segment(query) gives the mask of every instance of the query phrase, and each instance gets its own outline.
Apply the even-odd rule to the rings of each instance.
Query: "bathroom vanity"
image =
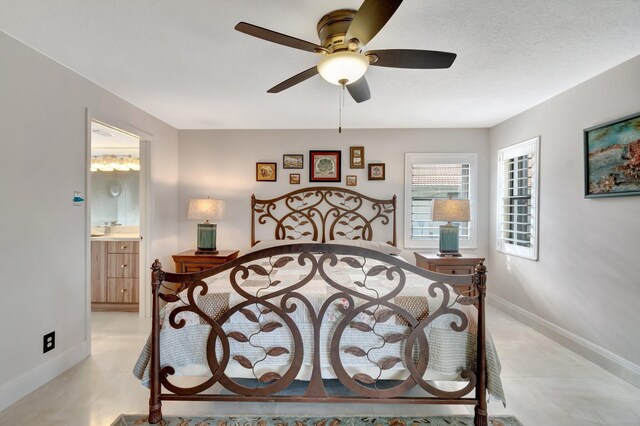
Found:
[[[138,312],[139,290],[139,237],[115,236],[91,237],[91,294],[92,310],[97,311],[112,310]]]

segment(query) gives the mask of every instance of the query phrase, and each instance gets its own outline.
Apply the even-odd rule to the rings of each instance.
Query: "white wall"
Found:
[[[179,247],[182,251],[196,247],[196,222],[186,220],[188,199],[210,196],[225,200],[227,206],[226,219],[218,221],[218,249],[247,249],[250,242],[250,197],[252,193],[261,198],[271,198],[309,185],[309,150],[324,149],[338,149],[342,151],[342,187],[346,175],[357,175],[359,184],[351,189],[380,198],[398,195],[398,246],[403,247],[404,198],[404,152],[478,152],[478,201],[478,248],[470,253],[486,254],[488,247],[488,204],[489,188],[488,129],[396,129],[354,130],[344,129],[342,135],[335,130],[180,130],[180,156]],[[386,181],[367,181],[366,169],[349,169],[349,146],[365,146],[365,162],[386,162]],[[257,161],[274,161],[278,163],[277,182],[255,182],[255,165]],[[282,169],[282,154],[304,154],[305,167],[301,170]],[[301,173],[301,185],[289,185],[289,173]]]
[[[586,355],[597,359],[596,352],[602,356],[601,363],[623,364],[616,374],[640,384],[640,275],[638,267],[640,256],[640,197],[584,199],[584,170],[583,129],[640,111],[640,57],[637,57],[490,129],[491,149],[491,219],[496,215],[496,191],[497,149],[540,135],[540,241],[538,262],[508,256],[495,252],[495,222],[491,221],[491,251],[489,270],[489,291],[507,302],[504,306],[516,305],[515,311],[535,319],[568,338],[565,343],[573,347],[576,341],[595,352],[580,351]],[[632,370],[638,375],[634,380]]]
[[[0,287],[3,302],[0,312],[0,409],[32,391],[86,356],[89,348],[86,338],[88,287],[85,265],[87,243],[86,224],[88,220],[85,207],[74,207],[71,202],[74,189],[86,193],[86,109],[136,127],[152,135],[152,242],[150,255],[164,259],[177,248],[176,222],[178,131],[10,37],[0,31],[0,142],[2,161],[0,169],[0,239],[2,250],[0,258]],[[56,330],[56,349],[42,355],[43,334]]]

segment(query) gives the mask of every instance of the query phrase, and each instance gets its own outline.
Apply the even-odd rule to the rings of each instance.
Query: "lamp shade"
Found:
[[[323,78],[330,83],[338,85],[345,84],[350,84],[361,78],[365,73],[369,64],[369,60],[367,56],[360,53],[348,51],[341,51],[322,57],[317,66],[318,71]]]
[[[207,198],[205,199],[189,199],[188,219],[203,220],[214,220],[221,219],[223,211],[224,205],[223,201],[214,199]]]
[[[470,203],[468,199],[435,199],[433,205],[432,220],[435,221],[458,222],[466,222],[470,221]]]

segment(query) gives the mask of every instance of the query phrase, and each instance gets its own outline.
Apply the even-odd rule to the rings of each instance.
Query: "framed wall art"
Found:
[[[385,163],[369,163],[368,166],[368,180],[385,180]]]
[[[589,128],[584,130],[585,178],[585,198],[616,196],[640,195],[640,113],[610,122]]]
[[[350,169],[362,169],[365,167],[364,146],[354,146],[350,148]]]
[[[341,182],[341,151],[337,150],[338,151],[310,151],[310,161],[309,182]]]
[[[298,173],[291,173],[289,176],[289,183],[292,184],[300,184],[300,174]]]
[[[357,176],[355,175],[347,175],[346,178],[346,186],[357,186]]]
[[[256,162],[256,181],[263,182],[275,182],[277,179],[277,163],[273,162]]]
[[[283,154],[283,169],[304,169],[303,155],[301,154]]]

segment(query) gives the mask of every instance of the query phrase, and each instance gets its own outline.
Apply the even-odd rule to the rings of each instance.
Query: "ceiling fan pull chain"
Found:
[[[342,108],[344,104],[344,94],[345,86],[343,83],[340,87],[339,104],[339,133],[341,133],[342,129]]]
[[[346,85],[344,84],[342,85],[341,96],[341,102],[343,108],[345,105],[345,93]]]

